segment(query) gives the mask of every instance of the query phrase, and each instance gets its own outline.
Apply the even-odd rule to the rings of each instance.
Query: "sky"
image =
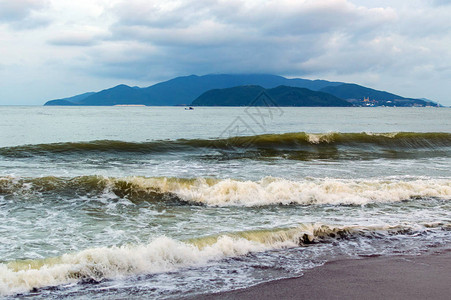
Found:
[[[302,78],[349,82],[391,92],[406,97],[431,99],[445,105],[451,105],[451,0],[402,0],[382,1],[360,0],[173,0],[161,1],[139,0],[0,0],[0,105],[40,105],[49,100],[67,97],[91,91],[97,91],[121,84],[144,87],[179,76],[227,73],[262,73]]]

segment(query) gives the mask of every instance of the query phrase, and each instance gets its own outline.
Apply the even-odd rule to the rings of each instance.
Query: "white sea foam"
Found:
[[[390,138],[394,138],[400,133],[398,132],[381,133],[371,132],[365,132],[366,135],[373,136],[380,136]]]
[[[307,133],[307,139],[309,143],[313,144],[317,144],[324,143],[324,142],[329,143],[333,141],[333,138],[336,133],[335,132],[331,132],[329,133],[323,133],[319,134]]]
[[[318,238],[333,234],[358,232],[364,230],[378,230],[382,228],[337,227],[320,224],[303,224],[295,228],[270,230],[252,231],[201,238],[183,242],[166,237],[157,238],[146,245],[130,245],[109,248],[105,247],[88,249],[77,253],[67,254],[58,257],[41,260],[17,261],[6,264],[0,264],[0,295],[10,295],[28,291],[34,288],[58,285],[77,282],[84,279],[99,280],[107,278],[117,278],[134,274],[146,274],[170,271],[190,266],[206,265],[209,261],[219,260],[224,258],[245,255],[249,253],[297,246],[303,242],[311,242]]]
[[[175,194],[183,200],[217,206],[255,206],[279,204],[294,204],[307,205],[311,204],[354,205],[361,205],[372,203],[394,202],[416,198],[428,198],[432,197],[446,199],[451,199],[451,180],[444,179],[404,180],[354,180],[332,179],[303,180],[297,181],[278,178],[267,177],[257,181],[241,181],[230,179],[219,180],[202,178],[194,180],[183,180],[163,178],[152,178],[132,177],[120,179],[133,184],[134,188],[144,190]]]
[[[78,282],[82,280],[94,280],[98,281],[108,278],[119,278],[136,274],[147,274],[171,271],[186,267],[206,265],[208,262],[220,260],[224,258],[245,255],[251,252],[259,252],[274,249],[288,248],[319,241],[325,238],[333,238],[351,235],[359,236],[386,233],[405,233],[410,230],[424,230],[428,228],[449,226],[449,224],[398,225],[394,226],[385,225],[373,226],[336,226],[317,223],[302,224],[295,228],[249,231],[199,238],[183,242],[166,237],[159,237],[145,245],[127,245],[119,247],[103,247],[84,250],[79,252],[41,260],[16,261],[0,265],[0,295],[10,295],[29,291],[34,288],[38,288]]]
[[[19,180],[15,178],[4,177],[0,178],[0,187],[9,193],[24,194],[40,193],[42,190],[60,188],[72,190],[78,186],[89,191],[102,191],[106,204],[111,199],[141,193],[172,194],[185,201],[215,206],[255,206],[285,204],[316,205],[328,204],[333,205],[364,205],[370,203],[382,203],[395,202],[420,198],[424,199],[428,198],[451,199],[451,179],[415,179],[411,178],[397,179],[392,177],[383,179],[331,179],[333,178],[291,180],[282,178],[266,177],[256,181],[246,181],[230,179],[198,178],[194,179],[159,177],[124,177],[120,178],[96,176],[84,176],[71,179],[63,179],[52,177]]]
[[[28,291],[34,288],[59,285],[69,283],[74,283],[84,279],[101,280],[105,278],[116,278],[134,274],[138,274],[164,272],[195,265],[203,265],[212,260],[219,260],[226,257],[244,255],[250,252],[263,251],[273,248],[287,247],[296,245],[293,241],[285,240],[267,244],[254,240],[224,235],[218,238],[211,244],[199,241],[191,243],[185,243],[165,237],[160,237],[145,245],[87,249],[78,253],[64,255],[60,257],[38,261],[23,261],[6,264],[0,264],[0,295],[10,295]]]

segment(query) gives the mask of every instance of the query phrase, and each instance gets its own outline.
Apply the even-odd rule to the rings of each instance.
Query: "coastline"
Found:
[[[277,280],[238,290],[194,296],[198,299],[306,299],[449,299],[451,292],[451,248],[439,252],[427,253],[417,256],[406,255],[367,257],[359,259],[347,259],[328,262],[322,266],[306,271],[303,276],[294,278]]]

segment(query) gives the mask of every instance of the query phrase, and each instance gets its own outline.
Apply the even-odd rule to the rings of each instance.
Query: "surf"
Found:
[[[305,247],[313,244],[361,237],[366,238],[379,238],[385,235],[411,235],[432,230],[449,230],[450,224],[440,223],[413,225],[385,225],[363,226],[354,225],[341,226],[319,223],[305,223],[293,228],[279,228],[226,233],[213,236],[200,237],[182,241],[163,236],[154,239],[146,244],[91,248],[77,252],[39,260],[20,260],[0,263],[0,295],[4,296],[27,292],[33,289],[70,283],[89,282],[99,282],[107,279],[120,278],[133,275],[158,273],[174,271],[182,268],[206,265],[213,261],[217,261],[230,257],[236,257],[246,255],[250,253],[298,247]]]
[[[19,197],[23,199],[37,195],[47,194],[97,197],[102,195],[112,198],[125,198],[133,202],[145,201],[178,205],[235,206],[252,207],[274,205],[365,205],[375,203],[388,203],[419,199],[434,199],[451,200],[451,180],[446,178],[440,179],[405,179],[383,178],[367,179],[307,178],[297,180],[273,177],[266,177],[255,181],[226,178],[222,179],[205,177],[195,178],[153,177],[143,177],[135,176],[127,177],[81,176],[72,178],[52,177],[25,178],[10,176],[2,176],[0,180],[0,196],[7,197]]]

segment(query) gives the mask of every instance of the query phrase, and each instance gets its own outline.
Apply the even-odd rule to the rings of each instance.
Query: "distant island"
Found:
[[[264,92],[280,106],[399,106],[403,107],[422,106],[441,106],[430,100],[405,98],[388,92],[376,90],[355,84],[322,80],[311,80],[298,78],[290,79],[281,76],[265,74],[215,74],[200,76],[194,75],[179,77],[144,88],[132,87],[125,85],[120,85],[97,92],[90,92],[66,98],[47,101],[44,105],[49,106],[180,106],[188,105],[197,106],[234,106],[261,105],[255,102],[257,96]]]

